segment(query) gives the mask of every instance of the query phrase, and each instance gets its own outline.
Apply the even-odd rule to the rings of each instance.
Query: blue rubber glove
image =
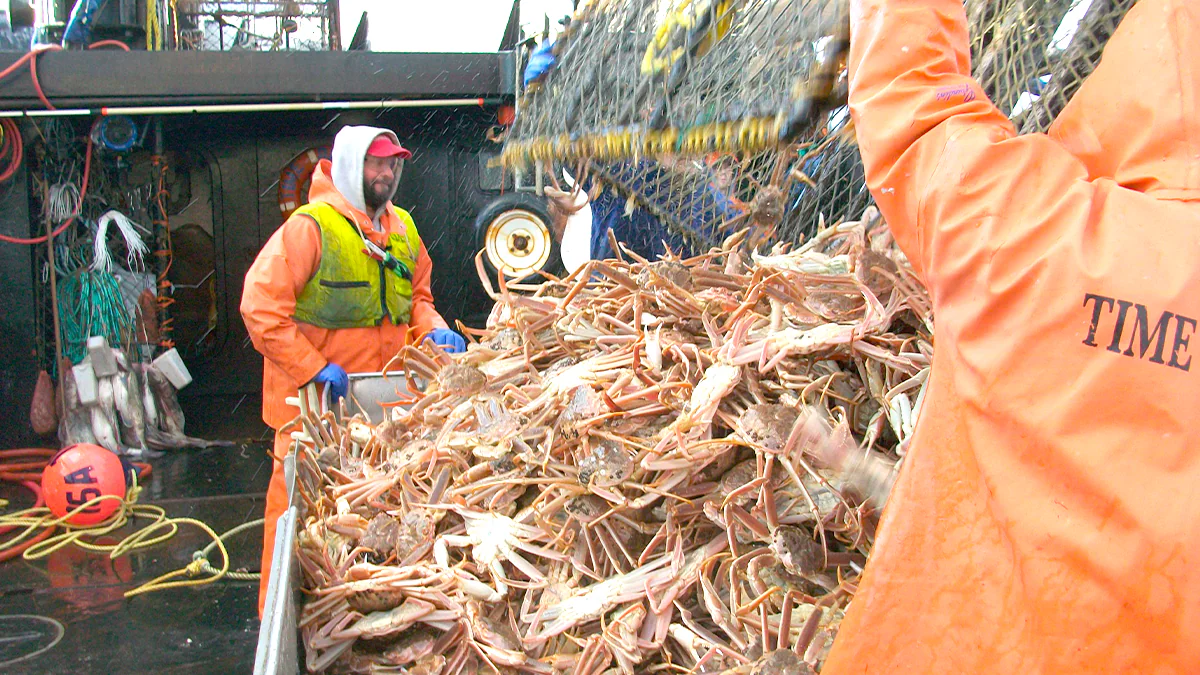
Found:
[[[450,353],[460,353],[465,351],[466,347],[465,339],[455,331],[444,328],[436,328],[430,332],[428,336],[434,343],[443,347]]]
[[[540,45],[532,54],[524,72],[524,83],[526,87],[532,82],[539,80],[545,76],[553,66],[555,62],[555,58],[552,52],[553,45],[553,41],[547,40]]]
[[[341,367],[333,363],[329,363],[313,378],[312,383],[319,385],[323,385],[328,384],[331,392],[331,404],[336,404],[338,401],[346,396],[348,389],[348,376],[345,370]]]

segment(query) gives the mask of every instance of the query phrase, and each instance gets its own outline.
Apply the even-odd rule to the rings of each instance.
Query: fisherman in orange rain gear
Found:
[[[450,351],[463,351],[466,342],[448,326],[436,310],[430,290],[431,262],[409,213],[391,204],[405,158],[412,157],[392,132],[374,127],[348,126],[336,135],[331,160],[321,160],[313,175],[307,204],[296,211],[270,238],[247,273],[240,310],[255,348],[264,355],[263,418],[276,431],[273,472],[267,495],[259,607],[260,616],[265,602],[277,519],[288,508],[282,461],[291,447],[290,435],[279,429],[299,413],[284,400],[309,382],[329,387],[336,399],[346,394],[349,373],[380,371],[403,345],[410,332],[428,337]]]
[[[1108,43],[1102,61],[1046,134],[1019,135],[969,75],[969,40],[962,0],[851,0],[850,104],[870,190],[898,242],[930,290],[937,333],[930,382],[911,448],[882,515],[874,550],[821,675],[900,673],[943,674],[1196,673],[1200,668],[1200,343],[1195,339],[1200,305],[1200,4],[1192,0],[1143,0],[1135,5]]]

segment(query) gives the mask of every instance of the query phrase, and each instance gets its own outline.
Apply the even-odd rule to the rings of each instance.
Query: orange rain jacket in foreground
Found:
[[[970,77],[967,25],[961,0],[853,0],[849,99],[870,189],[900,245],[928,285],[934,303],[936,346],[927,399],[904,467],[886,505],[874,551],[822,675],[873,673],[967,674],[1200,673],[1200,293],[1200,3],[1190,0],[1141,0],[1112,38],[1100,65],[1046,135],[1018,135]]]
[[[276,431],[274,469],[267,496],[259,612],[263,607],[273,553],[276,521],[288,507],[281,461],[290,449],[290,436],[277,430],[299,414],[298,409],[285,404],[285,397],[293,396],[330,361],[350,373],[379,372],[404,345],[409,326],[385,323],[375,327],[328,330],[294,320],[296,298],[318,269],[321,253],[321,235],[313,219],[297,214],[288,219],[270,238],[247,273],[240,310],[255,348],[264,355],[263,420]],[[383,231],[376,231],[371,219],[334,186],[331,162],[322,159],[312,177],[309,202],[327,202],[343,215],[356,221],[364,234],[383,247],[388,234],[403,231],[403,224],[387,204],[380,219]],[[430,290],[431,262],[422,242],[413,278],[412,330],[416,336],[447,325],[435,308]],[[373,133],[360,137],[361,152],[355,152],[360,169],[356,181],[361,187],[361,166],[368,144],[377,134]],[[334,152],[336,160],[341,140],[340,134]]]

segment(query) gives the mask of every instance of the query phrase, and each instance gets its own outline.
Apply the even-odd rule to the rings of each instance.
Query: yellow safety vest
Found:
[[[365,245],[360,235],[353,225],[331,205],[320,201],[300,207],[295,213],[307,215],[317,223],[322,236],[322,253],[319,268],[297,298],[294,319],[323,328],[332,329],[377,326],[388,316],[395,325],[408,324],[411,318],[412,282],[364,253]],[[389,235],[384,249],[406,266],[410,274],[415,272],[420,243],[419,235],[410,215],[402,209],[394,207],[397,216],[406,226],[404,234],[393,233]]]

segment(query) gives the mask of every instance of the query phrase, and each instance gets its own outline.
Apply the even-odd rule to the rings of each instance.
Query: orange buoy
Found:
[[[46,504],[54,515],[61,518],[73,510],[98,497],[111,495],[124,499],[128,485],[127,471],[120,457],[103,447],[87,443],[81,443],[66,448],[53,457],[43,471],[42,480],[42,491]],[[120,508],[121,502],[115,499],[99,501],[72,516],[66,523],[78,526],[94,525],[105,521]]]

